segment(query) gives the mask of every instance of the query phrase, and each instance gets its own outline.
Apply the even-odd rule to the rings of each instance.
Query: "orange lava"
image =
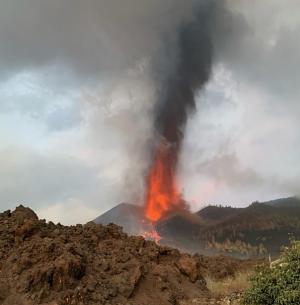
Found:
[[[154,157],[153,163],[149,172],[148,183],[146,193],[145,216],[153,223],[157,222],[169,212],[173,210],[178,209],[182,202],[181,199],[180,193],[177,186],[175,169],[176,169],[177,153],[165,144],[161,144],[158,148]]]
[[[142,234],[142,235],[145,239],[155,241],[158,245],[161,239],[161,236],[159,234],[154,227],[151,231],[147,231]]]

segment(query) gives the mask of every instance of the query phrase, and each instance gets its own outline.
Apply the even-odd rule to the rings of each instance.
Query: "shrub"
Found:
[[[300,305],[300,241],[293,241],[290,248],[285,248],[278,262],[272,267],[264,265],[259,267],[251,279],[251,286],[245,293],[242,302],[243,305]]]

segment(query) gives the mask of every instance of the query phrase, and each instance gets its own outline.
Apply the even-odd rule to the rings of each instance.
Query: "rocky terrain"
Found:
[[[250,263],[222,257],[214,258],[208,258],[198,255],[190,256],[172,248],[159,246],[151,241],[147,241],[140,237],[131,237],[122,232],[121,228],[113,224],[106,226],[91,223],[67,227],[40,220],[32,210],[19,206],[14,212],[6,211],[0,215],[0,305],[9,305],[119,305],[220,304],[212,296],[206,285],[205,277],[220,279],[232,276],[239,270],[249,267]]]

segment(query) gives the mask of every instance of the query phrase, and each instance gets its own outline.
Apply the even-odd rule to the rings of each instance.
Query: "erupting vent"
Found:
[[[171,211],[184,208],[184,202],[181,198],[180,192],[178,190],[178,185],[176,179],[176,173],[175,171],[177,159],[176,151],[169,145],[162,143],[158,148],[154,156],[153,162],[149,172],[149,177],[146,196],[146,206],[145,215],[150,221],[155,223]]]

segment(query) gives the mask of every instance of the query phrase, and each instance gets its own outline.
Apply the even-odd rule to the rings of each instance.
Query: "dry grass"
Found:
[[[217,280],[210,278],[206,279],[208,288],[211,292],[213,296],[217,298],[221,298],[236,293],[242,292],[246,290],[249,286],[249,279],[251,275],[251,272],[240,272],[242,273],[238,273],[235,277],[229,277],[223,280]]]

